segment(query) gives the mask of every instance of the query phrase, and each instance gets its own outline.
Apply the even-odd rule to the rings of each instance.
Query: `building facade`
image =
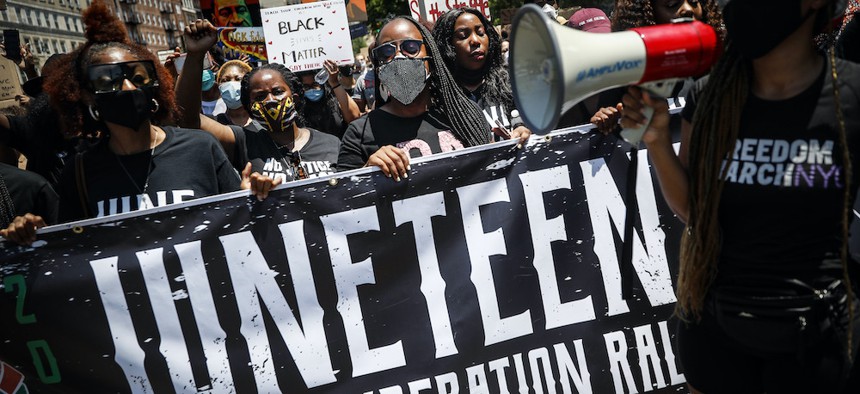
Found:
[[[6,10],[0,10],[0,29],[19,29],[22,45],[29,45],[39,68],[51,54],[69,52],[85,42],[81,15],[81,10],[90,4],[92,0],[6,0]],[[183,30],[188,23],[202,16],[198,0],[105,0],[108,5],[125,24],[132,40],[145,46],[153,52],[183,46],[181,38]]]

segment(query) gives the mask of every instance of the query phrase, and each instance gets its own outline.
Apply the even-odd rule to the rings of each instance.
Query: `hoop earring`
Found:
[[[152,113],[156,113],[159,110],[160,106],[157,100],[153,98],[152,101],[154,107],[151,111]]]
[[[99,115],[98,110],[94,110],[92,105],[88,106],[89,115],[95,120],[98,121],[100,120],[100,116]]]

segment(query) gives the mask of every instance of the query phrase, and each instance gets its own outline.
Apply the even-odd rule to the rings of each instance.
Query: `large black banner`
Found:
[[[48,228],[31,248],[1,244],[0,360],[4,361],[0,390],[37,392],[318,393],[577,393],[672,392],[685,390],[673,342],[673,290],[680,225],[659,196],[644,151],[640,152],[637,190],[639,213],[633,246],[635,273],[633,299],[622,300],[619,260],[623,234],[628,146],[609,136],[571,131],[534,138],[523,150],[503,142],[414,161],[409,178],[396,182],[369,168],[287,185],[260,202],[240,192],[183,205]]]

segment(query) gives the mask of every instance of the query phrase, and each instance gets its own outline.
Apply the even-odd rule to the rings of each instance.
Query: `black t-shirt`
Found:
[[[815,278],[825,258],[838,258],[841,242],[841,225],[845,182],[842,146],[840,142],[829,61],[818,78],[810,88],[793,98],[776,101],[763,100],[751,93],[743,109],[738,140],[727,166],[726,181],[719,208],[722,242],[719,275],[731,275],[741,272],[789,272],[802,278]],[[860,142],[860,65],[837,60],[839,88],[850,152],[857,152]],[[690,122],[696,104],[695,92],[688,99],[683,115]],[[852,183],[852,202],[860,177],[855,169]],[[852,168],[860,169],[860,155],[852,156]]]
[[[22,170],[16,167],[0,163],[0,175],[11,198],[15,216],[21,216],[27,213],[32,213],[40,216],[49,224],[57,223],[59,198],[57,194],[44,177],[32,172]],[[1,223],[0,227],[5,228],[9,223]]]
[[[305,104],[302,111],[306,127],[314,129],[333,135],[339,139],[341,138],[348,125],[344,120],[341,110],[334,92],[326,85],[324,96],[320,101],[315,102],[305,99]]]
[[[239,190],[241,180],[238,173],[233,169],[220,145],[211,135],[200,130],[163,127],[166,134],[164,141],[152,150],[134,154],[119,156],[110,151],[106,139],[82,155],[90,217],[98,217],[168,205],[208,196]],[[62,222],[86,218],[81,202],[76,180],[75,165],[72,160],[66,168],[61,179],[59,194],[61,199],[59,216]]]
[[[482,109],[487,122],[491,125],[491,129],[497,127],[496,120],[499,120],[509,131],[512,125],[510,113],[513,108],[508,108],[502,103],[491,102],[482,95],[482,88],[479,88],[474,91],[470,91],[463,89],[465,95]]]
[[[439,119],[441,117],[428,112],[416,117],[404,118],[394,115],[379,108],[351,122],[344,135],[338,159],[338,170],[345,170],[363,167],[371,155],[377,151],[381,146],[392,145],[408,151],[411,157],[420,157],[432,154],[451,151],[464,148],[463,144],[450,132],[451,128]]]
[[[231,126],[236,140],[237,160],[234,164],[237,168],[244,168],[244,163],[251,162],[253,171],[276,179],[280,178],[285,182],[299,178],[294,172],[291,160],[293,153],[284,147],[279,147],[264,128],[258,126],[256,123],[244,128]],[[309,179],[334,173],[341,142],[332,135],[308,128],[310,133],[308,142],[297,152],[300,164]]]

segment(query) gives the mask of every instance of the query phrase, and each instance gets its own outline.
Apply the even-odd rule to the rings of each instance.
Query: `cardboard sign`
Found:
[[[354,59],[346,12],[343,2],[339,0],[329,0],[314,3],[293,5],[262,10],[263,28],[266,41],[266,49],[269,62],[284,64],[293,71],[321,69],[325,60],[332,59],[339,65],[354,64]]]
[[[224,55],[226,59],[238,59],[243,54],[247,54],[250,58],[264,61],[267,60],[264,33],[261,27],[244,28],[244,27],[218,28],[218,40],[219,44],[223,49]]]
[[[410,0],[409,4],[410,8],[411,16],[416,19],[421,19],[435,23],[438,18],[448,10],[468,7],[480,10],[488,20],[491,20],[490,7],[487,0]]]
[[[11,60],[4,57],[0,57],[0,108],[5,108],[13,105],[17,105],[16,96],[24,94],[21,85],[19,70],[19,67]]]

